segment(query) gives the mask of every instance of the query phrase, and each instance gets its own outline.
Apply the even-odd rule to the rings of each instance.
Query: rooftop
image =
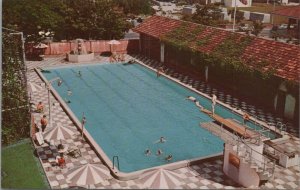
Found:
[[[251,43],[246,47],[244,51],[240,57],[249,67],[253,67],[257,68],[259,66],[260,70],[264,72],[274,68],[275,70],[274,75],[289,80],[295,81],[299,82],[299,78],[300,68],[298,62],[300,58],[300,47],[298,46],[280,42],[254,37]],[[187,33],[197,26],[199,26],[199,24],[184,21],[158,16],[152,16],[144,21],[144,22],[135,28],[134,27],[134,31],[154,37],[161,39],[165,35],[177,28],[181,26],[182,23],[188,23],[187,29]],[[203,26],[206,28],[198,33],[197,40],[209,35],[208,41],[207,45],[202,46],[197,48],[197,50],[204,53],[208,53],[213,52],[215,48],[225,40],[232,32],[217,28],[207,26]],[[263,61],[270,63],[263,66],[259,63]],[[246,36],[245,34],[235,33],[235,35],[241,36]],[[193,48],[192,47],[193,43],[189,43],[189,47]],[[256,60],[252,61],[250,64],[250,60]]]
[[[270,13],[273,14],[283,16],[296,19],[300,19],[300,6],[297,6],[293,7],[288,7],[281,9],[273,11]]]

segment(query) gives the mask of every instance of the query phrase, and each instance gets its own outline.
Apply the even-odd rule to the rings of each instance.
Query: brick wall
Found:
[[[139,49],[139,40],[133,39],[135,40],[120,40],[121,44],[117,45],[111,45],[107,43],[110,41],[104,40],[92,41],[88,41],[84,42],[87,51],[90,51],[95,53],[99,53],[103,52],[112,51],[128,53],[137,53]],[[74,50],[75,46],[76,46],[74,42],[54,42],[47,44],[48,46],[49,47],[45,49],[45,55],[62,55],[68,53],[73,50]],[[34,52],[33,44],[27,44],[25,48],[26,53],[27,55]]]

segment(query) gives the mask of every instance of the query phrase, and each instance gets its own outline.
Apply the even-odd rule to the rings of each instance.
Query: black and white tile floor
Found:
[[[88,163],[101,163],[100,159],[96,154],[91,146],[87,142],[82,140],[82,139],[78,130],[72,139],[63,140],[64,144],[71,147],[75,146],[79,147],[82,156],[75,158],[66,156],[66,167],[62,169],[58,167],[51,166],[45,157],[49,156],[50,150],[48,145],[36,146],[40,161],[43,167],[51,188],[53,189],[70,188],[65,173],[73,167]],[[174,170],[174,171],[182,176],[182,184],[176,188],[180,189],[228,189],[241,188],[227,177],[226,177],[222,171],[222,158],[203,162],[195,165]],[[47,91],[42,81],[32,69],[35,67],[44,67],[65,65],[63,57],[47,57],[42,61],[29,61],[26,63],[28,67],[27,76],[28,82],[34,83],[40,86],[40,88],[36,88],[36,91],[31,93],[31,101],[35,104],[41,100],[46,107],[45,110],[48,110],[48,96]],[[276,165],[274,179],[271,179],[259,188],[262,189],[299,189],[300,170],[298,166],[291,167],[286,169]],[[94,189],[142,189],[146,188],[139,179],[125,181],[121,181],[114,178],[97,184],[86,186],[82,186],[85,188]],[[57,102],[55,98],[51,96],[51,102],[55,104],[52,108],[53,125],[61,124],[71,126],[76,128],[68,116]],[[41,119],[42,113],[33,113],[37,123]],[[96,62],[100,63],[107,62],[107,58],[97,57]],[[130,58],[128,54],[126,58]],[[291,146],[295,146],[295,144],[291,144]],[[48,115],[47,111],[44,114]],[[199,83],[200,86],[203,83]],[[35,107],[33,104],[33,110]]]
[[[194,80],[190,77],[176,72],[169,68],[165,68],[166,74],[179,80],[184,83],[189,85],[201,92],[211,96],[215,94],[220,101],[229,105],[234,108],[236,108],[248,113],[252,116],[258,120],[275,125],[279,122],[285,125],[283,129],[297,137],[299,137],[299,126],[295,126],[290,122],[286,121],[279,117],[269,111],[264,111],[263,108],[258,105],[254,105],[249,103],[247,103],[243,100],[230,94],[224,92],[223,89],[218,89],[203,81],[198,80]],[[131,55],[135,58],[141,61],[150,67],[157,68],[163,65],[156,61],[151,60],[141,55]],[[277,126],[280,128],[280,125]]]

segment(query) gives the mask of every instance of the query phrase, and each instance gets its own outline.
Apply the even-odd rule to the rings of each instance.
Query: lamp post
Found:
[[[83,137],[83,132],[84,126],[86,122],[86,117],[85,117],[83,112],[82,123],[81,121],[82,127],[82,139]]]
[[[61,86],[62,82],[62,81],[59,77],[55,77],[57,78],[52,79],[47,82],[48,96],[49,112],[49,126],[52,127],[52,123],[51,110],[51,106],[50,93],[50,89],[52,82],[57,81],[57,85],[60,86]]]
[[[275,10],[275,0],[273,0],[273,13]],[[274,27],[274,13],[272,16],[272,24]]]

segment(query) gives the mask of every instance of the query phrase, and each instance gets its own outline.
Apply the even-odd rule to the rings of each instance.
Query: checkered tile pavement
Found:
[[[66,155],[66,167],[62,168],[54,166],[47,162],[47,158],[52,157],[53,152],[47,144],[40,146],[35,145],[36,150],[50,185],[52,189],[70,188],[69,184],[67,180],[66,174],[70,169],[83,164],[90,163],[101,163],[101,159],[96,154],[92,147],[85,141],[83,141],[78,130],[72,139],[63,140],[63,144],[69,147],[75,146],[79,148],[82,156],[76,158]],[[222,158],[217,159],[208,161],[204,161],[199,164],[174,170],[174,171],[182,175],[182,184],[175,189],[228,189],[241,188],[227,177],[226,177],[222,171]],[[28,70],[28,81],[42,86],[42,88],[35,92],[31,93],[31,101],[35,104],[42,101],[45,106],[45,114],[48,115],[48,93],[42,81],[32,69],[37,66],[42,67],[47,67],[51,65],[62,65],[71,64],[65,62],[63,57],[46,57],[44,61],[27,62]],[[276,166],[274,178],[261,186],[260,189],[299,189],[300,167],[296,166],[286,169],[279,166]],[[104,182],[88,186],[81,186],[84,188],[95,189],[141,189],[146,188],[139,179],[125,181],[121,181],[114,178],[113,179],[104,181]],[[53,96],[51,94],[51,102],[55,104],[52,108],[53,126],[58,124],[76,127],[60,106]],[[290,147],[294,147],[295,145],[299,145],[299,139],[295,138],[296,140],[287,145]],[[42,113],[33,113],[37,122],[41,120]],[[95,62],[107,62],[107,57],[103,58],[99,56]],[[33,105],[31,109],[35,110],[35,105]],[[127,59],[132,58],[127,55]],[[55,142],[53,143],[57,144],[60,142]]]
[[[173,70],[169,68],[165,68],[165,73],[170,76],[176,78],[182,82],[186,84],[191,86],[201,92],[211,96],[215,94],[220,101],[231,106],[232,108],[236,108],[248,113],[258,120],[263,121],[267,123],[271,123],[275,125],[280,122],[286,125],[286,130],[295,136],[299,137],[299,126],[295,126],[291,123],[277,116],[273,113],[266,111],[259,105],[255,105],[248,103],[244,100],[227,93],[225,93],[223,89],[218,89],[212,86],[204,81],[197,80],[193,80],[191,77],[178,73]],[[135,58],[141,61],[151,67],[156,68],[163,65],[156,61],[151,60],[143,56],[139,55],[131,55]]]

